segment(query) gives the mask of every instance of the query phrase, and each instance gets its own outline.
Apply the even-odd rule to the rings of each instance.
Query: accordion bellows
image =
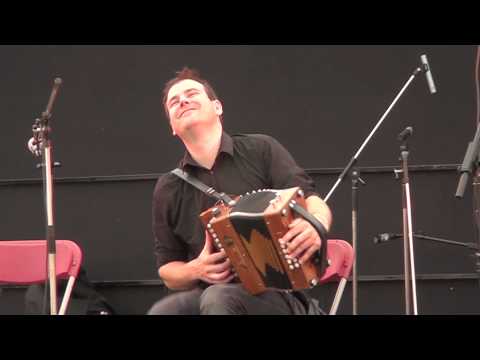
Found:
[[[295,218],[295,214],[290,208],[290,204],[293,200],[299,205],[306,208],[303,192],[298,186],[290,189],[280,190],[267,189],[255,191],[239,197],[235,205],[231,207],[220,203],[200,214],[201,221],[210,233],[217,249],[224,249],[234,269],[243,285],[250,294],[258,294],[270,288],[299,290],[309,288],[316,285],[321,277],[319,256],[315,254],[308,262],[300,264],[297,259],[288,258],[285,248],[277,241],[289,230],[288,226]]]

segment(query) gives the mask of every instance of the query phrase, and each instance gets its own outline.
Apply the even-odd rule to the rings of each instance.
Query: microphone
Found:
[[[421,63],[422,61],[423,70],[425,71],[426,77],[430,92],[432,94],[436,93],[436,89],[433,78],[428,61],[427,57],[424,53],[422,56],[421,54]]]
[[[46,117],[48,120],[51,116],[51,115],[53,104],[57,96],[58,91],[63,82],[64,81],[60,78],[58,77],[54,79],[54,82],[51,94],[46,109],[42,115]]]
[[[407,139],[407,138],[413,134],[413,129],[410,125],[409,127],[407,127],[398,135],[398,139],[399,141],[403,141]]]
[[[392,239],[393,239],[401,237],[401,235],[392,233],[381,233],[374,237],[373,240],[374,244],[376,244],[386,242]]]

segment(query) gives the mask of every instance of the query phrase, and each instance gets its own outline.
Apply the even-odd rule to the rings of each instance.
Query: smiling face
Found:
[[[203,85],[195,80],[189,79],[185,79],[176,83],[170,88],[166,97],[165,106],[169,117],[172,130],[179,136],[199,125],[208,125],[219,121],[223,111],[221,103],[218,99],[211,100],[208,96]]]

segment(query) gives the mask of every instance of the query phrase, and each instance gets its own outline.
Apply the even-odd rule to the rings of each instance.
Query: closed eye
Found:
[[[194,96],[200,94],[200,91],[197,89],[192,88],[190,89],[189,89],[184,92],[185,96],[189,97],[189,98]],[[168,107],[170,108],[178,104],[179,102],[179,95],[175,95],[168,103]]]
[[[187,90],[186,96],[191,97],[196,95],[200,93],[198,90],[189,90],[188,92]]]

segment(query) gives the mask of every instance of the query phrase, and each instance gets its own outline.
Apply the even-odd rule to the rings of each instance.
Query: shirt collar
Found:
[[[219,151],[217,155],[217,159],[219,154],[223,152],[228,154],[232,157],[234,153],[233,146],[233,141],[231,137],[224,130],[222,133],[220,146]],[[186,165],[196,166],[197,167],[201,167],[192,157],[188,151],[186,151],[184,156],[180,163],[180,167],[183,169]]]

